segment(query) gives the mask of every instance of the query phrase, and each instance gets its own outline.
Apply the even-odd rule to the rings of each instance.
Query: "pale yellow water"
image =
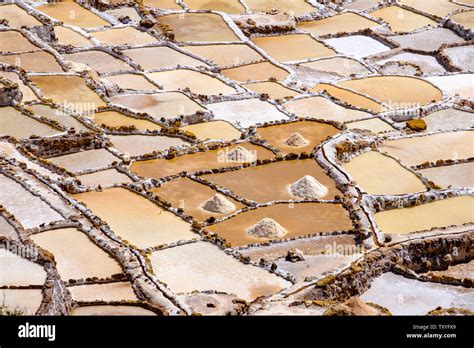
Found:
[[[92,149],[50,158],[48,158],[49,161],[72,172],[80,172],[84,170],[91,169],[98,169],[109,165],[115,161],[119,161],[120,159],[107,150],[103,148],[99,149]]]
[[[86,203],[87,207],[108,223],[114,233],[124,239],[135,245],[139,248],[143,248],[172,243],[181,240],[188,240],[199,237],[192,232],[189,224],[174,214],[165,210],[146,198],[124,188],[111,188],[100,192],[89,192],[72,195],[79,201]]]
[[[55,109],[45,104],[36,104],[28,107],[37,115],[44,117],[49,119],[54,120],[67,127],[74,128],[79,131],[85,131],[90,130],[72,116],[57,109]]]
[[[410,166],[420,164],[427,161],[431,161],[453,159],[462,159],[474,157],[474,132],[463,131],[461,132],[450,132],[420,137],[401,139],[386,142],[380,149],[383,153],[384,151],[401,160],[405,164]]]
[[[308,35],[300,34],[293,34],[289,35],[284,35],[259,37],[252,39],[254,43],[265,51],[271,56],[277,60],[285,62],[303,60],[313,58],[319,58],[331,56],[336,54],[336,52],[315,40]]]
[[[40,306],[43,298],[42,289],[0,289],[0,303],[5,304],[9,311],[13,311],[18,310],[24,315],[34,315]]]
[[[34,242],[46,250],[52,252],[55,257],[58,271],[62,279],[66,281],[70,279],[77,279],[91,277],[105,278],[118,273],[123,273],[119,263],[99,247],[84,233],[74,228],[62,228],[44,232],[31,236]]]
[[[48,76],[30,76],[31,81],[38,87],[45,96],[47,98],[53,99],[56,103],[65,105],[67,108],[71,108],[79,112],[89,112],[101,106],[105,106],[106,105],[102,99],[86,84],[84,79],[78,76],[68,75],[50,75]]]
[[[9,65],[21,67],[25,70],[33,72],[63,72],[63,70],[53,55],[43,51],[39,51],[32,53],[25,53],[13,55],[8,55],[0,56],[0,63],[4,63]]]
[[[401,76],[376,76],[362,79],[349,80],[337,83],[339,86],[350,88],[358,92],[372,96],[376,99],[386,103],[393,108],[401,108],[409,106],[414,107],[436,101],[442,100],[442,92],[431,84],[421,79]]]
[[[63,132],[46,124],[36,120],[24,114],[12,107],[0,107],[0,111],[1,115],[0,120],[0,134],[13,136],[19,139],[22,138],[27,138],[32,135],[45,136],[49,136]]]
[[[123,173],[119,172],[115,169],[110,169],[96,172],[82,175],[78,175],[77,177],[81,182],[84,185],[92,187],[96,187],[100,185],[103,186],[121,183],[128,183],[132,182],[132,179]]]
[[[206,74],[186,69],[179,69],[175,70],[152,73],[148,74],[148,77],[166,90],[170,91],[175,90],[182,90],[186,88],[190,89],[192,93],[207,95],[227,95],[236,93],[235,89],[216,78]]]
[[[419,231],[428,230],[434,227],[445,227],[453,225],[460,225],[466,223],[474,223],[474,197],[468,196],[462,196],[442,200],[407,208],[388,210],[375,214],[375,220],[379,229],[384,233],[393,234],[405,234]]]
[[[344,168],[365,191],[370,194],[385,195],[394,195],[412,193],[426,190],[426,188],[416,175],[403,168],[399,163],[392,159],[375,151],[369,151],[352,159],[349,163],[344,163]]]
[[[161,126],[148,120],[144,119],[139,119],[134,117],[128,116],[118,112],[114,111],[105,111],[90,115],[89,117],[94,120],[95,123],[100,126],[104,124],[112,128],[118,128],[122,126],[134,126],[140,130],[158,130],[162,128]]]
[[[93,284],[69,286],[68,289],[72,297],[76,301],[121,301],[125,300],[130,301],[137,301],[137,298],[129,282],[114,282],[116,283]]]
[[[23,52],[38,49],[38,47],[34,45],[21,34],[15,31],[0,31],[0,52]]]
[[[43,285],[46,279],[46,272],[40,264],[35,263],[12,252],[6,249],[2,248],[0,250],[0,286],[20,286],[39,285]],[[0,291],[0,304],[1,302],[1,289]]]
[[[451,16],[450,15],[450,19],[460,24],[464,27],[468,29],[473,29],[474,27],[474,11],[466,11],[464,12],[458,13]]]
[[[209,139],[216,140],[231,141],[229,140],[239,139],[242,133],[236,128],[231,124],[225,121],[213,121],[209,122],[206,122],[185,126],[180,129],[184,131],[188,131],[194,134],[198,139],[203,140]]]
[[[241,82],[256,81],[260,81],[269,80],[270,78],[274,78],[279,81],[284,80],[289,74],[287,71],[269,62],[262,62],[253,64],[245,65],[233,68],[225,69],[221,71],[222,75],[231,79]]]
[[[8,20],[8,26],[11,28],[15,28],[20,29],[23,25],[29,27],[43,25],[39,21],[22,9],[16,5],[12,4],[13,5],[6,5],[0,6],[0,18]]]
[[[63,22],[69,25],[87,28],[99,27],[109,25],[109,23],[85,8],[74,2],[56,2],[54,3],[50,3],[37,7],[36,9],[55,19]]]
[[[373,118],[371,119],[365,120],[348,123],[346,125],[348,129],[359,129],[368,130],[374,133],[378,133],[392,131],[395,129],[387,123],[378,118]]]
[[[139,45],[143,45],[157,42],[155,38],[145,32],[140,31],[132,27],[123,27],[125,28],[109,29],[104,31],[91,33],[92,36],[101,42],[105,44],[112,45],[118,45],[116,46],[127,44]]]
[[[393,32],[408,32],[430,25],[436,27],[438,23],[427,17],[418,14],[408,10],[402,8],[398,6],[390,6],[371,12],[370,14],[375,17],[381,18],[382,19],[389,24]]]
[[[182,10],[183,8],[173,0],[144,0],[143,3],[145,6],[163,9]]]
[[[435,15],[439,17],[444,17],[450,13],[467,7],[456,4],[448,0],[432,0],[428,1],[412,0],[401,0],[400,3],[401,5],[405,5],[416,9],[423,12]]]
[[[61,26],[55,26],[54,31],[58,40],[58,44],[65,45],[71,45],[76,47],[89,46],[91,45],[91,42],[80,34],[76,32],[71,29]]]

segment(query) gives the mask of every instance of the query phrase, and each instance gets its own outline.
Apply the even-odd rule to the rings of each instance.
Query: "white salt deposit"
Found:
[[[295,147],[301,147],[305,146],[309,144],[309,141],[303,137],[300,133],[296,132],[292,134],[283,142],[288,146]]]
[[[335,48],[336,51],[340,53],[358,58],[366,57],[386,51],[390,50],[389,47],[374,39],[370,37],[361,35],[356,35],[352,36],[329,39],[324,41],[327,44]]]
[[[318,199],[324,197],[328,193],[328,189],[320,183],[313,177],[309,175],[306,175],[294,183],[290,185],[290,193],[295,196],[300,198],[307,199]]]
[[[264,218],[254,225],[247,230],[248,234],[258,238],[280,238],[287,233],[286,229],[282,227],[279,223],[274,220],[270,218]]]
[[[217,193],[203,204],[202,207],[205,210],[215,213],[222,214],[226,214],[231,212],[235,210],[236,208],[234,204],[222,195]]]

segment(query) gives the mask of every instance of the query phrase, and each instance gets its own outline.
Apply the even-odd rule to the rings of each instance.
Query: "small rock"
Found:
[[[286,260],[292,262],[296,262],[303,261],[305,260],[304,253],[300,250],[295,248],[290,250],[289,250],[286,256]]]
[[[427,125],[425,121],[422,119],[413,119],[406,122],[406,126],[410,129],[417,132],[423,131],[427,129]]]

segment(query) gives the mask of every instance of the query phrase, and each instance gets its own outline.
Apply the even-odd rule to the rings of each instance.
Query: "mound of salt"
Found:
[[[270,218],[264,218],[254,225],[247,230],[247,234],[251,235],[258,238],[279,238],[283,236],[287,233],[286,229],[282,227],[279,223],[274,220]]]
[[[288,146],[293,147],[301,147],[305,146],[309,144],[309,141],[303,137],[300,133],[296,132],[292,134],[283,142]]]
[[[252,162],[256,160],[256,157],[254,153],[241,146],[237,146],[227,153],[227,158],[228,160],[234,162]]]
[[[313,177],[309,175],[306,175],[294,183],[290,185],[289,190],[290,188],[290,193],[294,196],[305,199],[318,199],[324,196],[328,193],[328,189],[320,183]]]
[[[202,208],[205,210],[215,213],[224,214],[229,213],[235,210],[236,208],[234,204],[225,197],[222,195],[217,193],[212,197],[207,200],[207,201],[203,203]]]

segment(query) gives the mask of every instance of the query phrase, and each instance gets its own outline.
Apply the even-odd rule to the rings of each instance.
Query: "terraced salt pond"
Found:
[[[184,126],[180,130],[192,132],[198,139],[203,140],[210,139],[226,141],[230,141],[235,139],[239,139],[242,133],[230,123],[225,121],[212,121],[208,122],[200,123]]]
[[[46,279],[46,272],[41,265],[37,264],[14,253],[2,248],[0,251],[0,268],[2,271],[0,275],[0,286],[20,286],[39,285],[43,285]],[[0,298],[1,296],[1,290],[0,291]],[[1,297],[0,302],[1,304]]]
[[[79,131],[86,131],[90,130],[86,127],[74,117],[58,109],[55,109],[48,105],[44,104],[35,104],[28,107],[37,115],[56,121],[65,126],[69,128],[73,128]]]
[[[249,302],[260,296],[269,295],[288,287],[291,283],[258,267],[243,264],[231,256],[221,252],[217,246],[206,242],[197,242],[173,248],[169,248],[152,253],[150,257],[154,272],[157,277],[167,283],[170,289],[176,293],[189,293],[195,290],[201,291],[208,290],[214,290],[236,295]]]
[[[316,146],[328,138],[338,133],[338,129],[332,125],[328,124],[310,121],[297,121],[276,125],[266,126],[257,128],[257,133],[261,139],[265,139],[269,144],[277,148],[284,153],[299,153],[306,152],[310,153]],[[290,141],[292,136],[295,137],[295,134],[299,135],[305,140],[301,143]]]
[[[399,44],[402,49],[411,49],[426,52],[435,52],[444,44],[464,43],[463,39],[450,30],[445,28],[436,28],[403,35],[392,36],[391,39]]]
[[[342,77],[348,77],[353,74],[358,75],[368,74],[370,70],[362,64],[356,60],[351,58],[345,57],[333,57],[320,59],[314,61],[301,64],[302,66],[311,68],[317,70],[336,74]]]
[[[437,22],[427,17],[405,9],[401,7],[397,6],[389,6],[384,8],[374,11],[370,13],[372,16],[377,17],[382,19],[389,24],[393,32],[409,32],[428,26],[437,27]]]
[[[151,73],[147,75],[151,80],[166,90],[175,90],[189,88],[193,93],[205,95],[227,95],[236,93],[235,89],[216,78],[206,74],[186,69],[179,69],[176,70]]]
[[[88,86],[83,78],[73,75],[37,75],[35,76],[30,76],[31,81],[39,88],[44,96],[51,99],[57,103],[74,110],[78,112],[90,112],[96,109],[100,106],[105,106],[104,101]]]
[[[0,119],[0,134],[12,136],[19,139],[24,138],[28,138],[32,135],[43,136],[49,136],[61,133],[62,131],[39,121],[22,113],[22,112],[12,107],[0,107],[0,111],[2,115]]]
[[[291,13],[295,15],[299,15],[318,11],[304,0],[245,0],[245,2],[249,8],[253,12],[266,12],[271,10],[276,9],[281,12]]]
[[[132,179],[126,175],[120,172],[115,169],[110,169],[87,174],[79,175],[75,177],[83,183],[81,184],[91,187],[96,187],[100,186],[102,187],[117,184],[124,183],[128,183],[132,182]]]
[[[0,7],[0,18],[4,18],[8,20],[8,27],[13,28],[19,29],[23,26],[30,27],[41,25],[43,24],[37,20],[34,16],[30,15],[20,7],[14,4],[9,5],[5,5]]]
[[[248,158],[252,162],[258,159],[262,160],[274,157],[272,152],[262,147],[248,143],[240,143],[237,145],[233,145],[219,149],[179,156],[172,159],[161,158],[152,160],[140,161],[132,163],[131,170],[140,176],[154,178],[158,179],[164,177],[178,174],[182,172],[186,172],[190,173],[202,170],[236,166],[247,161],[246,158],[232,157],[233,150],[238,146],[243,148],[251,154]],[[229,153],[232,158],[229,159]]]
[[[73,62],[87,65],[91,68],[99,73],[103,73],[115,71],[128,70],[132,69],[127,63],[105,52],[101,51],[96,51],[92,50],[90,51],[86,51],[68,54],[64,55],[65,59]]]
[[[389,234],[405,234],[420,231],[428,230],[434,227],[447,227],[453,225],[460,225],[468,223],[474,223],[474,212],[472,208],[474,203],[474,197],[468,196],[461,196],[441,200],[411,207],[384,211],[375,214],[375,220],[379,229],[383,232]]]
[[[363,79],[355,79],[339,82],[337,85],[354,90],[357,92],[368,95],[389,105],[393,108],[421,105],[436,101],[442,100],[442,92],[431,84],[421,79],[401,76],[376,76]]]
[[[94,284],[80,285],[76,285],[68,287],[72,297],[76,301],[90,302],[95,301],[121,301],[125,300],[130,301],[136,301],[137,298],[129,282],[116,282],[114,283]]]
[[[418,171],[421,174],[429,180],[433,182],[440,187],[444,188],[448,188],[449,186],[456,187],[474,187],[474,162],[467,163],[463,163],[452,165],[437,167],[423,169]]]
[[[286,203],[282,203],[251,210],[240,214],[232,218],[214,225],[206,227],[206,230],[215,233],[223,238],[233,246],[240,246],[255,243],[260,243],[279,238],[257,238],[245,232],[264,218],[269,218],[274,220],[288,231],[282,238],[288,238],[299,237],[322,232],[326,232],[338,230],[345,231],[352,229],[352,224],[347,211],[340,204],[324,203],[299,203],[292,205]]]
[[[258,99],[245,99],[247,100],[227,101],[206,105],[207,109],[211,111],[214,115],[215,119],[228,121],[237,126],[246,128],[255,124],[278,120],[287,119],[287,116],[273,105],[265,101]]]
[[[89,170],[95,170],[109,166],[113,161],[119,161],[119,158],[115,156],[110,152],[105,149],[90,149],[92,150],[82,151],[75,153],[49,158],[48,160],[58,166],[66,169],[71,172],[80,173]]]
[[[36,51],[38,52],[26,53],[22,53],[10,55],[4,55],[0,56],[0,63],[3,63],[14,66],[19,66],[18,62],[21,62],[21,67],[26,70],[30,72],[37,72],[60,73],[64,71],[52,54],[42,51]]]
[[[111,76],[109,76],[103,79],[116,85],[125,90],[129,90],[158,91],[159,87],[148,80],[144,75],[129,73],[122,74]]]
[[[1,303],[5,305],[10,311],[20,311],[24,315],[35,315],[35,314],[40,306],[43,299],[42,289],[0,289],[0,299]]]
[[[474,74],[457,74],[453,75],[441,76],[436,76],[428,77],[427,80],[437,86],[442,90],[448,93],[453,96],[458,95],[466,99],[474,99],[474,89],[471,87],[473,86]]]
[[[430,311],[438,307],[449,308],[462,308],[474,310],[474,294],[471,289],[467,289],[459,286],[446,285],[419,281],[402,277],[402,276],[391,273],[385,273],[373,281],[371,287],[361,297],[362,301],[375,303],[387,308],[394,315],[425,315]]]
[[[181,240],[190,240],[198,236],[191,232],[190,225],[172,213],[161,208],[146,198],[127,189],[123,188],[111,188],[98,192],[93,191],[72,195],[75,199],[86,204],[89,209],[108,223],[114,233],[124,240],[128,241],[139,248],[143,248],[172,243]],[[155,228],[159,225],[159,229]]]
[[[205,109],[185,95],[179,92],[162,92],[164,93],[148,94],[127,94],[117,95],[110,98],[110,101],[114,104],[127,108],[135,112],[146,113],[158,119],[162,117],[167,118],[172,118],[181,115],[187,115],[192,114],[198,111],[202,111]]]
[[[225,69],[221,71],[222,75],[230,79],[240,82],[263,81],[274,79],[278,81],[282,81],[289,75],[288,71],[269,62],[261,62],[259,63],[255,63],[232,68]]]
[[[38,100],[37,96],[35,94],[31,89],[31,88],[24,83],[20,78],[19,75],[14,72],[10,72],[0,71],[0,77],[3,77],[17,84],[18,84],[19,89],[23,96],[22,102],[34,101]]]
[[[236,194],[249,200],[260,202],[267,202],[275,200],[300,200],[303,198],[293,195],[290,191],[289,186],[307,175],[311,176],[328,189],[327,193],[319,198],[327,200],[333,199],[335,195],[340,194],[333,182],[324,172],[322,168],[312,159],[305,160],[283,161],[257,166],[245,168],[237,171],[204,175],[201,178],[230,190]],[[267,184],[272,181],[272,185]]]
[[[353,120],[369,118],[372,114],[358,110],[346,108],[337,104],[322,96],[311,96],[290,101],[284,104],[284,107],[290,112],[300,117],[306,117],[341,122],[353,121]]]
[[[242,85],[252,91],[261,94],[267,94],[270,98],[275,99],[290,98],[297,95],[299,93],[276,82],[258,82],[256,83],[251,83]]]
[[[69,315],[78,315],[83,316],[87,315],[102,316],[152,316],[156,315],[153,311],[140,307],[136,306],[126,305],[95,305],[91,306],[85,306],[73,309]]]
[[[112,142],[114,147],[121,152],[130,154],[132,156],[137,156],[156,151],[162,151],[171,147],[175,147],[188,144],[180,138],[174,137],[158,136],[136,135],[111,135],[109,137]]]
[[[124,27],[122,28],[114,29],[110,29],[103,31],[95,32],[91,33],[92,37],[105,44],[118,46],[128,44],[132,41],[136,45],[144,45],[158,42],[154,37],[145,32],[140,31],[132,27]]]
[[[217,217],[219,218],[232,213],[246,206],[229,197],[224,197],[234,205],[234,208],[225,213],[214,212],[203,209],[203,204],[216,195],[217,192],[207,186],[187,178],[179,178],[166,182],[159,187],[148,190],[171,203],[174,208],[182,208],[184,211],[195,219],[200,221],[204,221],[210,217]]]
[[[149,70],[167,68],[174,68],[179,65],[189,67],[207,66],[207,64],[201,61],[184,54],[174,49],[164,46],[160,46],[156,47],[151,47],[135,48],[122,51],[122,53],[131,58],[132,60],[140,65],[142,69]]]
[[[16,31],[0,31],[0,51],[5,53],[10,52],[17,52],[17,53],[35,50],[39,48],[34,45],[26,38],[20,33]]]
[[[116,111],[104,111],[102,112],[98,112],[88,115],[89,118],[93,119],[96,124],[100,126],[104,125],[111,128],[130,127],[134,127],[139,130],[159,130],[163,127],[147,119],[142,119],[126,115]]]
[[[428,130],[432,131],[441,130],[446,130],[465,129],[474,128],[474,117],[473,113],[455,109],[447,109],[434,112],[422,118],[425,120]]]
[[[122,270],[118,262],[98,246],[84,233],[74,228],[62,228],[44,232],[31,236],[34,242],[46,250],[52,252],[55,256],[58,272],[63,280],[76,279],[91,277],[105,278],[118,273],[122,273]]]
[[[372,119],[357,121],[345,124],[348,129],[361,129],[368,130],[374,133],[376,133],[389,132],[394,130],[394,128],[387,123],[388,122],[383,121],[379,118],[372,118]]]
[[[187,13],[183,14],[172,14],[163,16],[159,18],[159,22],[169,26],[174,32],[176,41],[191,42],[204,42],[227,41],[239,41],[238,37],[230,28],[220,15],[209,13]],[[212,31],[206,30],[213,27]]]
[[[343,54],[357,58],[362,58],[381,53],[390,50],[390,47],[370,37],[361,35],[352,35],[354,36],[339,37],[325,40],[324,42],[334,48],[337,52]]]
[[[452,132],[442,133],[419,137],[404,138],[385,142],[379,151],[385,152],[401,160],[406,165],[411,166],[420,164],[428,161],[445,160],[454,158],[459,159],[474,157],[474,149],[472,145],[474,140],[474,132],[462,131],[460,132]]]
[[[74,2],[66,1],[68,2],[61,2],[49,3],[45,5],[37,7],[36,9],[57,20],[69,25],[88,28],[94,28],[109,25],[109,23],[85,8]],[[74,14],[73,16],[69,15],[72,13]]]
[[[245,9],[239,0],[228,0],[224,1],[220,0],[204,0],[206,1],[198,0],[186,0],[185,2],[188,7],[193,10],[210,10],[219,11],[231,14],[240,14],[245,13]]]
[[[324,91],[333,97],[353,106],[370,110],[373,112],[378,113],[384,111],[385,109],[381,104],[375,101],[364,96],[342,88],[337,87],[333,85],[322,83],[324,84],[318,84],[311,90],[314,92],[320,92]]]
[[[18,235],[15,229],[4,217],[0,216],[0,236],[3,237],[9,238],[14,240],[18,240]]]
[[[70,45],[76,47],[92,46],[92,43],[90,41],[80,34],[73,30],[69,28],[61,26],[54,26],[54,30],[57,40],[57,44],[62,45]]]
[[[397,161],[378,152],[374,151],[369,151],[352,159],[349,163],[344,164],[344,168],[365,191],[370,194],[383,195],[392,195],[412,193],[426,190],[425,186],[415,174],[402,167]]]
[[[221,67],[225,67],[237,65],[243,65],[253,63],[264,59],[261,55],[249,46],[243,43],[235,44],[222,44],[202,45],[182,46],[182,48],[196,55],[211,61]]]
[[[308,35],[296,34],[291,35],[271,36],[259,37],[252,39],[254,43],[274,58],[280,61],[286,62],[304,60],[312,58],[318,58],[331,56],[335,54],[333,50],[325,46],[321,43],[315,40]]]
[[[47,224],[50,222],[63,220],[63,217],[37,196],[34,195],[25,189],[22,185],[2,174],[0,174],[0,204],[8,211],[14,215],[24,228],[30,228],[37,227],[43,224]],[[30,210],[34,211],[35,213],[31,214]]]

